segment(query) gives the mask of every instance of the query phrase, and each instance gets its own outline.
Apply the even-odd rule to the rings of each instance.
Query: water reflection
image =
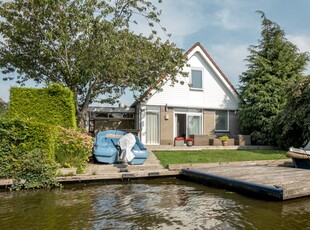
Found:
[[[274,202],[251,199],[237,194],[178,180],[156,180],[154,181],[134,182],[127,184],[95,185],[90,186],[68,187],[63,190],[19,192],[0,192],[0,229],[299,229],[310,229],[310,198],[280,202]]]

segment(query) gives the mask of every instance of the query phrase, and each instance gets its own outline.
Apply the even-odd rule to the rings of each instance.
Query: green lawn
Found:
[[[286,151],[276,150],[203,150],[201,151],[158,151],[154,152],[158,159],[160,160],[161,164],[167,167],[168,164],[174,164],[195,163],[199,163],[222,162],[245,161],[265,160],[288,159],[285,155]]]

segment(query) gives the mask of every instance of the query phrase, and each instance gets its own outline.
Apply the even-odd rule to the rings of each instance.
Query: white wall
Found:
[[[203,50],[197,45],[188,55],[188,63],[190,67],[185,66],[183,71],[187,71],[190,75],[192,68],[203,70],[203,90],[198,91],[191,90],[189,86],[190,80],[190,76],[186,78],[179,76],[179,80],[182,80],[186,83],[183,85],[179,83],[172,86],[168,80],[160,92],[151,92],[153,93],[146,102],[142,103],[140,115],[140,119],[141,139],[143,143],[146,143],[146,114],[147,106],[163,106],[167,105],[171,107],[195,108],[210,109],[237,110],[240,100],[238,95],[221,74]]]
[[[191,77],[183,78],[185,83],[183,86],[179,83],[171,87],[169,80],[163,87],[163,91],[153,94],[146,103],[146,105],[164,105],[180,107],[205,108],[212,109],[221,109],[234,110],[238,109],[239,99],[237,95],[207,57],[198,46],[188,55],[190,67],[184,67],[184,70],[190,72],[192,67],[193,68],[203,69],[203,91],[192,91],[188,85]]]

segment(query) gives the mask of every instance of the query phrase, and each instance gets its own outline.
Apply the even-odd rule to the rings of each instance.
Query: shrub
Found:
[[[0,124],[0,129],[6,133],[6,136],[1,139],[8,139],[10,142],[12,148],[17,147],[25,151],[29,151],[35,149],[35,148],[44,149],[47,153],[50,159],[54,159],[54,143],[56,132],[56,128],[52,126],[33,121],[9,120],[3,120]]]
[[[56,163],[52,160],[47,157],[49,155],[43,150],[39,149],[35,149],[27,152],[20,152],[19,164],[15,168],[13,176],[13,184],[12,189],[21,190],[19,189],[40,188],[47,188],[58,187],[61,185],[57,181],[55,176],[58,168]]]
[[[46,155],[46,158],[53,162],[54,158],[55,136],[56,129],[54,127],[39,123],[31,121],[9,120],[0,120],[0,178],[11,177],[14,170],[19,167],[22,155],[26,153],[30,152],[34,149],[40,149],[44,151]]]
[[[222,136],[218,138],[222,141],[226,141],[229,140],[229,137],[225,135],[226,136]]]
[[[10,93],[10,104],[8,112],[9,117],[15,119],[32,120],[50,125],[76,128],[75,105],[73,93],[68,89],[61,86],[57,84],[54,84],[42,89],[28,88],[21,88],[15,87],[11,88]]]
[[[81,173],[85,168],[91,154],[92,150],[93,142],[93,138],[85,133],[77,130],[71,129],[66,129],[59,126],[58,132],[55,151],[55,156],[56,162],[60,164],[63,167],[76,167],[78,173]]]
[[[92,147],[93,141],[91,137],[84,133],[73,129],[66,129],[59,126],[51,126],[33,121],[7,120],[1,119],[0,124],[0,178],[13,178],[14,183],[11,189],[19,189],[55,187],[60,185],[56,181],[56,170],[58,167],[56,162],[63,167],[76,167],[78,172],[82,172],[85,168],[92,151]]]
[[[4,104],[0,103],[0,118],[5,118],[7,114],[7,108],[6,104]]]

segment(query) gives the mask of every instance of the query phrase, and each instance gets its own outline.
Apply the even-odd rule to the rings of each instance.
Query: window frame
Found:
[[[204,79],[203,81],[204,72],[203,68],[191,68],[190,84],[190,89],[192,90],[199,91],[203,91]],[[201,73],[201,88],[193,87],[193,71],[200,71]]]
[[[197,108],[198,109],[193,108],[175,107],[173,111],[174,117],[173,125],[174,129],[173,133],[174,137],[177,136],[177,120],[176,116],[179,114],[184,114],[186,117],[186,138],[188,138],[190,134],[189,133],[189,117],[192,116],[199,116],[200,118],[200,129],[199,127],[200,134],[204,134],[204,116],[203,109]]]
[[[190,112],[188,113],[187,114],[187,136],[193,135],[194,134],[190,133],[190,117],[199,117],[199,133],[196,134],[198,135],[202,135],[203,133],[203,113],[194,113]]]
[[[229,110],[215,110],[215,120],[214,118],[215,126],[215,132],[229,132]],[[220,129],[216,129],[217,127],[216,128],[217,124],[217,117],[218,119],[217,115],[217,112],[226,112],[226,118],[227,120],[226,125],[226,129],[222,130]]]

